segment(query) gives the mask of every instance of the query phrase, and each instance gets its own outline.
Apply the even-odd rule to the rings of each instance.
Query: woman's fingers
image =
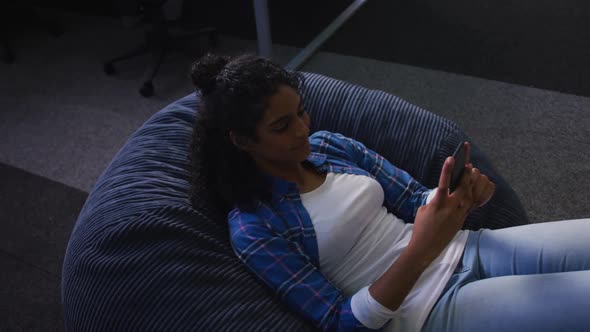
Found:
[[[486,186],[487,178],[486,176],[481,174],[479,170],[477,168],[473,168],[473,173],[472,175],[474,183],[473,188],[473,193],[475,204],[478,205],[480,198],[483,194],[485,190]]]
[[[487,176],[482,174],[477,168],[472,168],[473,193],[474,203],[475,207],[479,207],[484,205],[491,197],[495,189],[495,185],[491,182]]]
[[[452,171],[455,161],[453,157],[447,157],[443,165],[439,181],[438,187],[438,191],[434,199],[438,202],[443,201],[447,197],[451,179],[451,175]]]
[[[486,176],[486,182],[484,188],[482,192],[478,198],[477,206],[480,207],[486,204],[492,197],[495,191],[495,184],[488,180]]]
[[[465,142],[466,153],[465,164],[466,165],[470,164],[470,150],[471,148],[469,143],[467,142]]]
[[[473,168],[471,164],[465,166],[464,172],[462,176],[461,181],[457,189],[451,194],[455,207],[462,210],[468,211],[473,208],[474,202],[474,196],[473,189],[474,181],[473,172]]]
[[[461,186],[467,191],[471,191],[475,179],[473,175],[473,166],[470,164],[466,164],[462,178],[460,186]]]

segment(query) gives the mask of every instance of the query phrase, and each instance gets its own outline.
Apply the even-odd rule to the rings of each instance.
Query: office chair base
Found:
[[[108,75],[115,75],[117,72],[115,66],[117,62],[148,54],[152,55],[152,63],[146,71],[146,74],[143,79],[144,83],[139,89],[139,93],[144,97],[150,97],[154,95],[154,88],[152,82],[156,76],[168,52],[173,51],[183,51],[188,45],[190,40],[206,35],[209,47],[213,47],[218,44],[218,37],[217,30],[212,27],[202,27],[197,29],[191,28],[187,29],[181,25],[182,21],[167,21],[164,16],[162,6],[165,0],[151,0],[143,2],[144,8],[144,33],[145,39],[143,43],[134,49],[122,55],[103,62],[103,71]]]
[[[139,93],[144,97],[148,98],[153,96],[154,94],[154,88],[152,80],[148,80],[143,83],[139,90]],[[106,74],[110,76],[110,75],[114,75],[117,73],[115,68],[112,62],[105,62],[103,66],[103,69]]]

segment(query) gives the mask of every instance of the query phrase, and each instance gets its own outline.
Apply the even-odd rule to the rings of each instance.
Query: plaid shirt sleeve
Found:
[[[413,222],[418,208],[426,203],[431,190],[425,187],[417,181],[407,172],[395,166],[385,158],[354,139],[338,134],[333,134],[335,139],[339,141],[344,145],[344,149],[350,160],[369,173],[374,176],[384,189],[385,197],[385,205],[390,209],[393,214],[407,222]]]
[[[284,303],[293,311],[312,321],[315,326],[325,331],[372,331],[361,324],[354,316],[351,309],[351,297],[346,297],[330,283],[309,259],[297,242],[288,240],[278,236],[272,232],[264,221],[259,218],[256,214],[243,212],[236,209],[229,213],[230,236],[233,249],[236,254],[243,263],[275,292]]]

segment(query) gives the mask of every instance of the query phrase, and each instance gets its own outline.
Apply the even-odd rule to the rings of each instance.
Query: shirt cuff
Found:
[[[429,204],[431,200],[435,197],[438,190],[438,186],[437,188],[431,189],[428,195],[426,200],[426,204]]]
[[[368,290],[370,286],[366,286],[353,295],[351,299],[351,310],[356,319],[365,326],[371,329],[380,329],[390,320],[395,316],[396,312],[393,311],[382,305],[373,298]]]

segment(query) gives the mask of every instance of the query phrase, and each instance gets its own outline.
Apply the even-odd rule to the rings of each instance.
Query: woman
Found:
[[[230,238],[236,255],[293,310],[324,330],[383,329],[389,331],[528,331],[581,330],[590,328],[586,313],[590,306],[590,246],[587,240],[590,224],[587,220],[537,224],[498,230],[465,231],[460,229],[470,211],[486,203],[494,193],[494,184],[467,160],[459,187],[451,194],[448,189],[454,160],[451,156],[444,162],[438,188],[430,190],[359,142],[335,133],[321,131],[309,136],[310,119],[304,108],[300,93],[302,79],[297,73],[289,72],[267,60],[249,55],[232,58],[207,55],[194,64],[191,76],[201,93],[202,107],[195,129],[193,146],[195,183],[205,183],[209,190],[227,208]]]

